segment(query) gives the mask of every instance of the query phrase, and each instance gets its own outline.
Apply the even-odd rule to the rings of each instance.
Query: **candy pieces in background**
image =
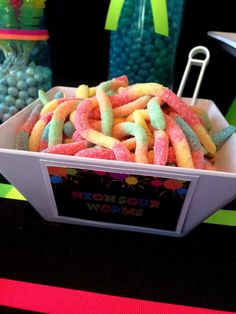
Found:
[[[29,104],[38,97],[38,91],[42,90],[46,91],[51,88],[52,79],[52,75],[50,67],[50,61],[49,48],[47,42],[48,37],[48,32],[45,27],[44,20],[44,10],[46,0],[37,0],[27,1],[13,0],[0,2],[0,11],[1,15],[0,24],[0,123],[5,121],[21,109]]]
[[[32,62],[28,66],[12,72],[8,75],[0,80],[0,121],[4,122],[5,121],[27,105],[33,102],[38,96],[38,90],[43,90],[47,91],[51,86],[51,76],[52,74],[50,68],[38,65]]]

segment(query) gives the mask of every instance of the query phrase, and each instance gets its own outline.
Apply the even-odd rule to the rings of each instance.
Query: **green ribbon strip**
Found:
[[[166,0],[150,0],[153,17],[154,28],[155,32],[161,35],[168,36],[169,34],[168,20],[168,16]],[[111,30],[116,31],[118,27],[119,20],[123,5],[125,0],[111,0],[109,6],[105,24],[105,29],[107,30]]]
[[[219,210],[209,217],[204,221],[206,223],[222,225],[229,226],[235,226],[236,228],[236,211],[230,210],[221,209]]]
[[[225,117],[229,124],[236,125],[236,97],[235,97],[232,104],[231,105]]]
[[[118,27],[118,24],[119,20],[123,5],[125,0],[111,0],[109,6],[107,15],[106,19],[105,28],[107,30],[111,30],[116,31]]]
[[[152,11],[153,17],[154,27],[155,33],[157,33],[165,36],[169,36],[168,20],[168,16],[166,0],[150,0],[151,4]]]
[[[0,183],[0,197],[9,199],[20,200],[26,200],[25,198],[16,188],[9,184],[6,184]]]

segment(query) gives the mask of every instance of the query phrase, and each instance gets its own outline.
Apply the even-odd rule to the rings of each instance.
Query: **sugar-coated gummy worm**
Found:
[[[165,89],[161,96],[160,96],[163,101],[164,101],[180,115],[196,133],[201,143],[207,150],[210,154],[215,154],[216,150],[216,147],[210,136],[202,124],[197,114],[190,109],[180,98],[169,89]]]
[[[154,156],[153,163],[157,165],[166,165],[168,158],[169,139],[169,138],[165,131],[163,130],[155,130],[154,133]]]
[[[135,100],[136,100],[136,97],[132,97],[132,96],[125,94],[116,94],[118,93],[111,95],[110,94],[109,98],[113,108],[116,108],[126,104]]]
[[[85,130],[92,128],[90,126],[89,118],[90,114],[90,113],[92,110],[98,106],[98,102],[96,98],[89,98],[81,101],[80,105],[76,108],[74,116],[73,123],[76,129],[75,133],[80,134],[81,133]],[[72,136],[74,137],[75,134]]]
[[[48,146],[48,138],[50,126],[51,120],[45,127],[42,133],[39,145],[39,151],[45,150]]]
[[[175,153],[173,146],[169,146],[168,151],[168,158],[167,163],[173,165],[177,165],[177,163]]]
[[[94,158],[110,160],[115,160],[116,158],[114,152],[111,150],[106,148],[102,148],[94,147],[92,148],[88,148],[81,150],[75,154],[75,156],[86,157],[90,158]]]
[[[42,90],[40,90],[39,89],[38,94],[39,99],[44,106],[49,102],[49,100],[47,94]]]
[[[127,116],[136,110],[141,109],[143,109],[147,107],[147,104],[150,99],[150,96],[143,96],[133,101],[118,107],[113,109],[113,113],[114,117],[125,117]]]
[[[28,117],[26,121],[20,129],[16,137],[16,147],[14,147],[18,150],[29,150],[29,137],[34,126],[38,120],[40,116],[40,113],[42,109],[43,105],[40,103],[36,105]]]
[[[200,142],[197,136],[190,126],[189,126],[181,116],[173,112],[172,111],[169,115],[179,126],[182,130],[184,134],[185,135],[189,145],[193,161],[195,168],[199,169],[203,169],[204,165],[204,152]]]
[[[200,107],[194,106],[190,106],[190,109],[198,115],[201,122],[207,131],[209,131],[211,128],[211,122],[208,114],[207,111]]]
[[[112,131],[113,121],[113,113],[111,104],[109,98],[106,94],[104,90],[100,88],[97,88],[96,93],[96,97],[98,101],[99,106],[101,115],[101,125],[102,133],[105,135],[110,136]]]
[[[121,139],[125,136],[129,135],[133,135],[134,136],[136,140],[135,157],[135,161],[137,162],[144,163],[148,163],[147,153],[148,149],[148,138],[146,133],[142,126],[136,123],[132,122],[124,122],[114,126],[112,133],[115,138]]]
[[[162,94],[165,89],[166,88],[162,85],[157,83],[137,83],[123,88],[119,88],[118,93],[118,94],[122,95],[126,95],[126,97],[134,98],[133,99],[133,100],[146,95],[152,96],[156,96],[160,102],[159,96]]]
[[[118,140],[112,137],[103,134],[91,128],[88,117],[89,117],[90,111],[94,109],[98,104],[96,98],[90,98],[83,100],[77,108],[74,120],[74,124],[76,129],[75,133],[73,135],[73,139],[76,140],[78,136],[81,136],[89,142],[112,150],[116,156],[116,160],[125,161],[132,161],[132,157],[128,149]]]
[[[166,126],[164,114],[160,106],[158,99],[155,97],[154,97],[148,102],[147,107],[150,118],[151,124],[155,129],[164,130]]]
[[[165,114],[166,124],[166,130],[165,130],[174,149],[176,158],[177,165],[178,167],[189,168],[194,168],[194,166],[189,146],[186,138],[183,132],[176,122],[169,116]]]
[[[124,75],[101,83],[97,86],[97,88],[102,89],[107,92],[112,90],[114,91],[119,89],[117,88],[123,87],[127,87],[128,85],[128,80],[127,76]]]
[[[150,164],[154,164],[154,150],[149,150],[147,153],[148,163]]]
[[[234,125],[230,125],[222,129],[218,132],[214,133],[211,137],[217,148],[217,150],[219,150],[229,137],[235,132],[236,128]]]
[[[146,121],[150,121],[150,117],[149,113],[147,109],[139,109],[139,111],[142,115]],[[126,121],[130,122],[134,121],[133,113],[132,113],[126,117]]]
[[[90,119],[89,122],[90,120],[90,124],[92,128],[98,131],[101,131],[101,120],[94,120]],[[124,118],[115,118],[113,121],[113,126],[119,123],[124,122],[127,120]]]
[[[88,85],[82,84],[80,85],[79,85],[75,91],[75,96],[78,98],[85,99],[83,98],[88,98],[89,96],[89,90],[90,90]]]
[[[49,147],[42,151],[42,152],[56,154],[68,155],[72,156],[76,154],[79,151],[88,147],[89,143],[85,140],[81,140],[81,141],[65,144],[59,144]]]
[[[123,143],[130,151],[135,150],[136,146],[136,138],[134,137],[130,138],[129,138],[122,141],[122,145]],[[148,147],[149,149],[153,148],[154,142],[154,138],[150,137],[148,137]]]
[[[53,114],[50,125],[48,143],[48,147],[63,143],[62,142],[63,134],[63,128],[66,117],[70,115],[71,112],[77,108],[79,102],[78,101],[70,100],[72,101],[67,101],[62,103],[57,107],[53,113]]]
[[[32,130],[29,139],[29,150],[32,151],[39,151],[40,149],[40,143],[43,132],[43,131],[48,123],[49,123],[52,117],[53,112],[51,112],[39,117],[41,118],[37,121]]]
[[[89,97],[94,97],[96,94],[96,87],[90,87],[89,90]]]
[[[217,170],[215,166],[207,159],[205,157],[204,164],[204,168],[202,169],[207,170],[216,171]]]
[[[60,98],[58,99],[54,99],[50,101],[43,107],[41,113],[39,114],[43,115],[49,112],[53,112],[61,103],[69,101],[78,101],[78,102],[82,100],[79,98]]]
[[[123,77],[100,83],[97,87],[96,90],[96,97],[98,101],[101,117],[101,125],[102,133],[109,136],[111,135],[113,123],[113,115],[112,106],[109,97],[106,93],[106,92],[111,90],[115,90],[122,86],[127,86],[128,82],[126,77],[124,75]]]
[[[124,115],[124,110],[131,110],[130,107],[132,106],[132,102],[137,100],[136,98],[128,97],[127,95],[123,95],[116,94],[112,95],[108,95],[110,103],[113,109],[113,115],[117,116],[121,116]],[[101,117],[100,111],[99,108],[95,108],[91,114],[90,113],[90,118],[96,119],[100,119]],[[128,108],[126,107],[124,107],[121,109],[122,115],[120,114],[120,110],[116,110],[115,112],[115,109],[125,105],[126,105],[129,104]],[[107,94],[107,92],[105,93]],[[139,101],[138,103],[140,103]]]
[[[153,138],[153,134],[149,128],[144,117],[144,116],[140,110],[136,110],[133,112],[133,116],[134,122],[140,125],[144,128],[145,131],[148,136]]]

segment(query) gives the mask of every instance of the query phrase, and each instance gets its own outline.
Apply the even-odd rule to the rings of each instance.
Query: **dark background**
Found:
[[[48,0],[45,12],[46,20],[46,24],[49,30],[50,40],[49,40],[54,81],[54,85],[78,86],[81,83],[92,85],[96,84],[107,79],[109,44],[109,32],[104,29],[105,21],[109,3],[109,0],[91,1]],[[177,51],[177,56],[175,72],[174,90],[176,93],[187,61],[189,52],[194,46],[203,45],[209,49],[211,54],[210,61],[207,67],[199,94],[199,98],[205,98],[212,99],[224,114],[225,113],[236,95],[234,75],[236,68],[236,58],[229,54],[223,49],[218,41],[206,35],[208,31],[236,32],[236,22],[234,6],[234,1],[227,0],[223,1],[200,0],[196,1],[186,0],[186,4],[182,30]],[[192,97],[193,89],[196,83],[194,69],[190,74],[189,80],[184,91],[184,96]]]

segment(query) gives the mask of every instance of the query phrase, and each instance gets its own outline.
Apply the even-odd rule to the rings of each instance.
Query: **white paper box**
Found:
[[[150,233],[175,236],[181,236],[185,235],[214,212],[228,203],[236,197],[236,136],[234,133],[217,154],[215,165],[219,171],[212,171],[163,166],[84,158],[80,157],[21,151],[14,149],[16,134],[38,101],[36,100],[0,126],[0,172],[21,192],[44,219],[51,221]],[[196,105],[206,109],[213,124],[212,132],[215,132],[229,125],[211,100],[199,99]],[[51,100],[57,91],[65,91],[67,96],[74,95],[74,88],[62,87],[54,87],[48,92],[48,96]],[[189,102],[190,98],[184,100]]]

